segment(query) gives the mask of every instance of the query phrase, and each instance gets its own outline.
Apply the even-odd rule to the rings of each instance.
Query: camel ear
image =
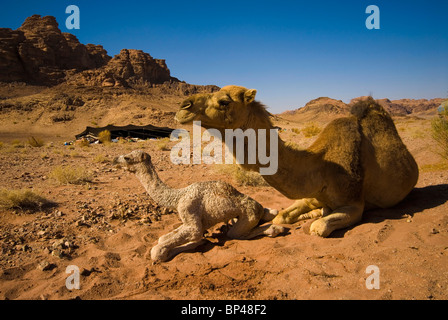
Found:
[[[253,89],[248,89],[244,94],[244,102],[247,104],[252,103],[255,99],[255,95],[256,97],[257,90]]]
[[[144,152],[143,152],[141,156],[143,161],[149,161],[147,160],[151,161],[151,159],[150,155]]]

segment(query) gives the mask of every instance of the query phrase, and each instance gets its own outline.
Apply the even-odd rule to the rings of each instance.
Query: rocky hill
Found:
[[[164,59],[156,59],[141,50],[123,49],[115,57],[110,57],[101,45],[83,44],[72,34],[61,32],[55,17],[34,15],[25,20],[21,27],[16,30],[0,27],[0,132],[12,133],[16,136],[20,132],[27,136],[30,132],[64,135],[74,135],[89,125],[103,126],[109,124],[124,125],[131,124],[144,125],[149,124],[175,127],[174,114],[182,100],[188,95],[200,92],[212,92],[220,89],[213,85],[192,85],[171,76],[169,69]]]
[[[101,45],[82,45],[74,35],[61,32],[54,17],[48,16],[33,15],[25,20],[21,27],[16,30],[5,28],[0,28],[0,81],[7,82],[17,81],[42,85],[53,85],[63,82],[68,75],[84,70],[97,68],[107,64],[111,59]]]
[[[330,118],[347,115],[350,111],[350,107],[346,104],[340,100],[336,100],[331,98],[325,97],[320,97],[309,102],[303,107],[295,110],[287,111],[279,115],[279,116],[288,120],[309,121],[327,122]]]
[[[336,118],[341,116],[345,116],[350,114],[351,105],[366,98],[366,96],[362,96],[353,99],[347,104],[342,101],[326,97],[321,97],[310,101],[303,107],[295,110],[287,111],[279,115],[279,116],[288,120],[297,121],[309,121],[326,122],[332,118]],[[438,106],[445,100],[440,98],[428,99],[407,99],[391,100],[384,98],[386,99],[377,99],[377,102],[381,105],[393,116],[405,116],[409,115],[420,116],[431,116],[436,115]]]
[[[141,50],[124,49],[112,59],[101,45],[87,44],[81,44],[74,34],[61,32],[54,16],[47,16],[33,15],[25,20],[21,27],[16,30],[12,30],[8,28],[0,28],[0,82],[22,82],[34,85],[52,86],[63,83],[79,86],[112,87],[132,87],[136,85],[143,85],[152,86],[166,84],[166,88],[173,88],[186,94],[202,90],[209,91],[217,90],[216,86],[196,86],[187,84],[171,76],[169,69],[164,59],[156,59]]]

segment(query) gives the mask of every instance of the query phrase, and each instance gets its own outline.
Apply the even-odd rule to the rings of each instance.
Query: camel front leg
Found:
[[[350,205],[338,208],[334,210],[330,213],[325,215],[321,218],[313,222],[310,227],[310,234],[325,237],[329,236],[334,230],[345,228],[355,224],[361,220],[363,211],[364,209],[364,205],[358,205]]]
[[[321,215],[323,204],[317,200],[313,198],[304,198],[297,201],[289,207],[279,212],[277,216],[273,220],[273,224],[291,224],[301,220],[317,217]]]

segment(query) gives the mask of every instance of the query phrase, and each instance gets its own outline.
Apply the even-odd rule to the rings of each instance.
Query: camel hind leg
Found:
[[[184,224],[175,230],[159,238],[158,244],[151,249],[151,259],[155,261],[165,261],[169,259],[180,252],[192,249],[193,246],[197,246],[201,244],[200,241],[203,235],[202,232],[201,224],[197,225],[186,225]],[[182,245],[189,244],[186,246]]]
[[[254,238],[263,235],[273,237],[285,232],[287,229],[281,226],[276,225],[258,226],[259,221],[260,223],[260,218],[252,218],[248,215],[242,215],[230,228],[227,234],[230,238],[235,239],[245,240]],[[262,209],[264,214],[266,212]]]

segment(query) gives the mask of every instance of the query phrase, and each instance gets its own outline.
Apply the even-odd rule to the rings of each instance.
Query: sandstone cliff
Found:
[[[180,83],[174,86],[182,91],[193,92],[198,89],[182,82],[170,75],[170,71],[163,59],[155,59],[141,50],[124,49],[112,59],[101,45],[81,44],[74,34],[61,32],[55,17],[34,15],[25,20],[21,27],[16,30],[0,27],[0,82],[24,82],[30,84],[45,85],[50,86],[66,82],[73,85],[109,87],[130,87],[136,85],[155,85],[167,83],[170,88],[173,83]]]
[[[111,59],[100,45],[82,45],[73,34],[63,33],[59,30],[55,17],[34,15],[25,20],[21,27],[16,30],[5,28],[0,28],[0,81],[8,82],[17,81],[42,85],[52,85],[63,82],[68,75],[84,70],[101,67]]]

